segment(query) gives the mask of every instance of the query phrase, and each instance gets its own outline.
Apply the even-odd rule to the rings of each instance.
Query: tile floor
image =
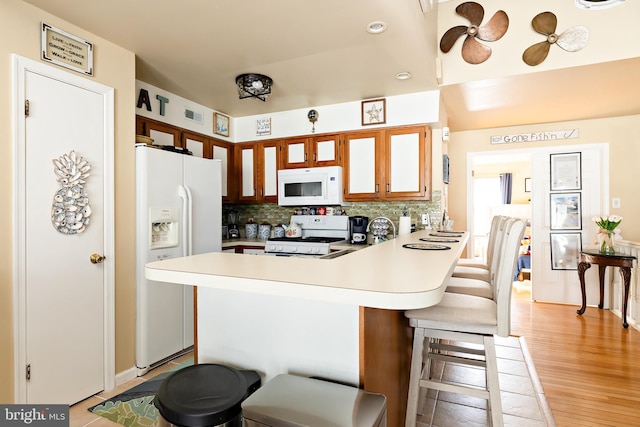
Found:
[[[89,408],[100,403],[168,370],[171,369],[193,357],[193,353],[187,353],[152,370],[143,376],[136,378],[125,383],[108,392],[103,392],[78,403],[74,405],[70,408],[70,427],[80,427],[84,426],[99,427],[116,427],[120,425],[105,418],[95,415],[87,410]]]
[[[496,338],[500,385],[505,426],[530,427],[555,426],[553,418],[548,407],[540,384],[534,369],[530,370],[533,365],[529,358],[525,343],[523,352],[518,337]],[[418,418],[417,427],[427,427],[487,426],[491,424],[485,400],[443,392],[430,390],[422,404],[422,414]],[[71,407],[70,414],[70,427],[90,426],[95,427],[113,427],[119,425],[106,419],[90,413],[87,409],[140,383],[178,365],[193,355],[187,354],[151,371],[144,376],[130,381],[107,393],[101,393]],[[484,386],[484,369],[441,362],[436,371],[447,381]]]
[[[502,401],[503,417],[505,426],[524,427],[539,427],[555,425],[526,347],[526,341],[521,347],[521,341],[516,337],[502,338],[496,337],[496,349],[498,361],[499,379]],[[421,403],[421,409],[416,426],[425,427],[490,426],[490,414],[487,410],[487,400],[460,395],[452,393],[429,390],[425,398]],[[435,365],[434,376],[448,382],[485,387],[485,369],[478,367],[464,366],[457,364],[440,362]]]

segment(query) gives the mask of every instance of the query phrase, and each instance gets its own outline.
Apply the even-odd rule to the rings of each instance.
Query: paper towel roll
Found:
[[[405,235],[410,234],[411,230],[411,217],[407,216],[402,216],[400,217],[399,218],[399,222],[398,235]]]

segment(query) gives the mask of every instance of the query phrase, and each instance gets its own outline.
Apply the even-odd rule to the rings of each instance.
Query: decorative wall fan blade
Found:
[[[498,10],[494,15],[487,24],[478,28],[477,37],[485,41],[495,41],[500,39],[506,32],[508,28],[509,21],[508,17],[504,11]]]
[[[441,39],[440,44],[440,48],[442,52],[447,53],[449,52],[459,37],[467,33],[467,26],[457,26],[452,28],[451,28],[445,33]]]
[[[551,12],[544,12],[535,16],[532,21],[532,26],[535,31],[541,34],[548,35],[555,33],[557,25],[557,19],[555,15]]]
[[[559,36],[556,42],[556,44],[566,51],[573,52],[580,50],[586,46],[588,42],[589,34],[588,29],[583,26],[575,26],[570,28]]]
[[[523,61],[530,66],[534,66],[539,64],[543,62],[546,58],[549,52],[551,44],[546,41],[544,41],[533,45],[526,49],[522,57]]]
[[[490,57],[491,53],[491,49],[487,46],[479,42],[472,36],[467,36],[463,44],[462,51],[462,56],[465,61],[471,64],[477,64],[481,63],[485,61]]]
[[[487,46],[480,43],[477,39],[485,41],[495,41],[501,38],[507,32],[509,21],[508,17],[504,11],[500,10],[496,12],[486,25],[480,26],[484,17],[484,10],[482,6],[475,2],[465,2],[456,7],[456,14],[464,17],[469,20],[470,26],[459,26],[453,27],[446,31],[442,37],[440,43],[441,52],[448,53],[458,38],[465,34],[467,35],[462,48],[462,56],[465,61],[471,64],[478,64],[487,60],[491,54],[491,49]]]
[[[556,16],[550,12],[544,12],[535,16],[532,20],[532,26],[535,31],[546,36],[546,40],[535,44],[526,49],[523,53],[522,57],[523,61],[529,65],[534,66],[543,62],[546,58],[552,44],[556,44],[566,51],[573,52],[577,51],[585,47],[588,41],[589,32],[587,28],[583,26],[575,26],[570,28],[560,35],[556,35],[557,20]]]
[[[456,13],[468,19],[472,25],[479,26],[483,19],[484,15],[484,11],[483,7],[479,4],[474,2],[466,2],[461,4],[456,7]]]

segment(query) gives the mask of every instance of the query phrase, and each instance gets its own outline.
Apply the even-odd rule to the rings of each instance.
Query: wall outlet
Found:
[[[619,198],[612,198],[612,208],[621,208],[621,199]]]
[[[421,224],[424,225],[429,225],[429,219],[428,214],[421,214]]]

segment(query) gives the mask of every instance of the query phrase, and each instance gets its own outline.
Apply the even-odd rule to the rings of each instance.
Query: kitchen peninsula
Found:
[[[256,369],[268,380],[281,373],[321,377],[353,384],[388,396],[388,425],[403,425],[411,352],[411,330],[403,314],[404,310],[434,305],[439,302],[445,289],[445,284],[468,239],[466,232],[454,243],[429,243],[419,240],[437,232],[426,230],[416,232],[333,259],[251,256],[229,253],[211,253],[150,263],[146,267],[146,277],[152,280],[198,286],[197,355],[199,362],[220,362],[243,368]],[[415,243],[450,246],[444,250],[408,250],[402,245]]]

